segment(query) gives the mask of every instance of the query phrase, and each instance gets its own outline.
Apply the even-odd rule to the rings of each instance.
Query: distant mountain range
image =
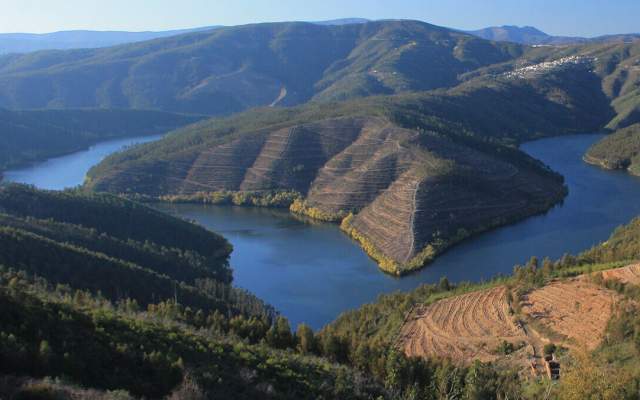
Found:
[[[84,48],[98,48],[143,41],[160,38],[173,36],[185,33],[201,31],[217,28],[215,26],[198,28],[152,32],[100,31],[79,30],[69,31],[63,31],[43,34],[23,33],[10,33],[0,34],[0,54],[15,53],[24,53],[42,50],[60,50]]]
[[[42,34],[26,33],[0,33],[0,54],[19,53],[25,53],[43,50],[62,50],[87,48],[103,48],[122,44],[133,43],[183,34],[211,30],[222,27],[220,24],[210,26],[176,30],[135,32],[121,31],[96,31],[84,30],[62,31]],[[529,45],[557,45],[612,42],[628,42],[640,39],[640,34],[624,34],[608,35],[591,38],[550,35],[534,27],[504,25],[463,32],[485,39],[495,41],[505,41]],[[372,21],[362,18],[343,18],[339,19],[311,22],[314,24],[326,26],[340,26],[356,24],[363,24]]]
[[[0,33],[0,54],[19,53],[25,53],[42,50],[59,50],[89,48],[100,48],[173,36],[187,33],[211,30],[221,27],[220,25],[175,30],[134,32],[122,31],[100,31],[82,30],[62,31],[42,34],[26,33]],[[343,25],[365,23],[369,21],[361,18],[344,18],[340,19],[312,22],[319,25]]]
[[[504,26],[497,26],[465,32],[484,39],[496,41],[506,41],[523,44],[532,45],[554,45],[573,44],[594,43],[617,42],[630,42],[640,39],[640,34],[622,34],[608,35],[590,38],[581,37],[559,36],[550,35],[532,26],[525,26],[521,27],[517,26],[506,25]]]

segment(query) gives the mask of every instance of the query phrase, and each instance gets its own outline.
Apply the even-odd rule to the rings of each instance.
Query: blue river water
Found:
[[[87,149],[59,157],[52,158],[43,162],[34,164],[28,167],[6,171],[3,178],[7,181],[31,184],[43,189],[58,190],[79,185],[83,183],[87,171],[107,156],[130,146],[160,139],[163,135],[150,135],[148,136],[132,137],[112,140],[101,142],[92,146]]]
[[[564,176],[569,188],[568,198],[545,214],[532,217],[515,224],[497,229],[469,239],[447,251],[426,268],[410,276],[396,278],[382,273],[371,259],[350,239],[339,230],[337,225],[300,220],[281,210],[201,205],[160,205],[163,210],[193,220],[225,236],[235,246],[231,258],[236,285],[247,289],[274,306],[295,325],[304,321],[317,329],[344,312],[374,300],[382,293],[411,290],[423,283],[435,283],[444,275],[452,282],[486,280],[498,274],[509,274],[515,264],[523,263],[532,256],[557,258],[566,252],[576,253],[606,239],[615,227],[629,221],[640,213],[640,179],[618,171],[606,171],[585,163],[580,159],[590,145],[600,139],[602,135],[585,134],[544,139],[526,143],[521,147],[525,152],[542,161]],[[27,170],[8,172],[6,178],[54,189],[80,184],[85,171],[103,157],[105,149],[98,145],[82,155],[82,162],[72,156],[51,160],[57,168],[34,166]]]

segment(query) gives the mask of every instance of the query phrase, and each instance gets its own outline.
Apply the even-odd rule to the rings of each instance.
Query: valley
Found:
[[[399,279],[380,273],[375,263],[335,225],[296,218],[286,210],[194,204],[167,203],[154,205],[164,211],[197,222],[203,226],[226,237],[235,247],[229,259],[234,270],[234,284],[248,290],[275,307],[295,325],[304,322],[318,330],[344,311],[356,308],[375,300],[380,293],[411,290],[425,283],[436,283],[444,275],[454,282],[489,280],[498,274],[511,274],[513,265],[524,262],[530,256],[559,258],[566,252],[577,253],[606,238],[615,227],[625,223],[640,213],[640,206],[635,200],[640,194],[638,179],[620,172],[600,170],[583,162],[580,157],[593,144],[601,139],[603,135],[578,135],[538,140],[524,144],[521,149],[563,175],[569,192],[563,202],[545,214],[528,218],[515,224],[493,230],[464,241],[434,260],[428,267]],[[84,174],[103,157],[96,147],[76,160],[64,158],[56,161],[57,176],[68,180],[53,182],[50,173],[52,167],[47,163],[27,169],[9,171],[7,176],[27,176],[29,183],[53,189],[76,186],[82,183]],[[70,169],[74,174],[64,174]],[[306,249],[300,252],[291,249]]]
[[[0,397],[12,400],[132,399],[201,400],[211,398],[431,400],[442,399],[635,399],[640,378],[640,227],[639,176],[640,43],[633,34],[587,38],[553,37],[533,28],[501,27],[468,33],[412,20],[345,19],[320,22],[274,22],[150,34],[156,39],[109,47],[0,54],[0,361]],[[86,32],[86,37],[124,37],[118,32]]]

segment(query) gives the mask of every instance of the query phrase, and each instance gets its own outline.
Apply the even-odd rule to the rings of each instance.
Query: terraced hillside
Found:
[[[502,356],[496,351],[504,340],[516,346],[527,340],[526,331],[516,323],[507,300],[507,288],[500,286],[487,290],[474,292],[441,300],[430,305],[416,308],[409,316],[400,333],[399,344],[404,353],[410,356],[436,357],[449,358],[469,363],[477,359],[483,362],[495,361]]]
[[[350,213],[355,214],[342,224],[352,236],[357,237],[387,272],[395,273],[419,267],[448,245],[477,231],[545,210],[564,195],[560,179],[519,154],[510,160],[436,134],[402,128],[383,117],[338,117],[281,128],[264,129],[224,138],[221,143],[184,150],[183,157],[171,159],[151,159],[130,164],[115,163],[113,168],[104,169],[100,166],[91,172],[88,184],[95,190],[156,196],[169,195],[188,197],[204,192],[237,191],[251,193],[270,193],[295,189],[305,200],[298,210],[313,216],[321,215],[338,221]],[[147,150],[140,148],[141,154],[148,156]]]
[[[624,284],[629,284],[636,285],[640,284],[640,264],[633,264],[625,267],[603,271],[601,273],[604,280],[615,280],[620,282]]]
[[[586,277],[582,277],[568,280],[551,282],[539,289],[534,290],[523,298],[522,311],[526,316],[542,326],[548,331],[563,338],[562,344],[569,347],[585,347],[590,350],[594,349],[602,342],[607,325],[613,313],[613,307],[620,298],[616,293],[610,290],[597,286]]]
[[[418,305],[408,315],[397,337],[397,347],[408,356],[448,358],[456,362],[469,365],[476,360],[487,362],[504,362],[525,372],[533,368],[536,374],[544,372],[538,368],[543,362],[544,345],[551,343],[572,349],[587,349],[591,352],[603,342],[608,323],[612,317],[616,304],[622,301],[622,296],[593,282],[589,276],[584,275],[580,277],[551,281],[539,288],[528,289],[519,299],[517,289],[500,286],[445,298],[427,305]]]

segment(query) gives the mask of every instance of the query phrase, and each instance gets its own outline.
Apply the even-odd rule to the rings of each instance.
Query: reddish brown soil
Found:
[[[428,306],[415,309],[407,320],[401,331],[399,346],[408,356],[432,356],[449,358],[466,363],[478,359],[482,361],[492,361],[500,356],[495,350],[503,340],[515,343],[526,341],[526,335],[523,329],[513,322],[506,299],[507,290],[504,286],[475,292],[441,300]]]
[[[568,347],[584,346],[588,349],[594,349],[601,343],[608,322],[611,316],[613,307],[619,297],[616,293],[596,285],[584,277],[552,282],[541,288],[533,291],[524,298],[522,312],[545,329],[568,338],[563,344]]]
[[[640,264],[633,264],[625,267],[603,271],[602,274],[603,278],[607,280],[611,279],[619,281],[623,283],[628,283],[636,285],[640,284]]]

